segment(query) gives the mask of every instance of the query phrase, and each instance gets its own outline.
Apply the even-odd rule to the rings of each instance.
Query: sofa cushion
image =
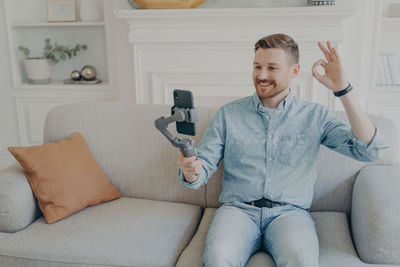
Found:
[[[365,266],[363,262],[357,256],[350,234],[350,230],[347,215],[340,212],[312,212],[311,214],[315,222],[320,245],[320,263],[321,267],[328,266]],[[204,213],[203,217],[198,230],[189,245],[183,252],[177,263],[177,267],[184,267],[186,266],[197,267],[202,267],[202,257],[207,233],[216,209],[211,208],[207,208]],[[253,255],[249,260],[246,267],[273,267],[275,265],[270,255],[262,250]]]
[[[38,204],[45,218],[48,223],[53,223],[70,215],[88,206],[95,205],[99,203],[112,200],[121,196],[121,194],[110,182],[92,155],[84,139],[80,133],[75,133],[65,139],[60,141],[29,147],[8,147],[9,150],[25,170],[31,188],[38,200]]]
[[[358,253],[363,261],[370,263],[400,264],[400,206],[399,202],[400,188],[400,166],[385,166],[368,166],[361,171],[356,180],[354,187],[351,218],[353,234],[356,248]]]
[[[33,193],[26,177],[25,172],[18,162],[16,162],[1,170],[0,171],[0,232],[16,232],[26,227],[42,214],[37,204],[37,201]]]
[[[52,262],[78,264],[93,264],[131,266],[173,266],[183,249],[188,243],[194,234],[201,217],[201,210],[200,206],[178,203],[129,198],[124,197],[116,200],[87,208],[74,215],[50,225],[45,223],[42,216],[28,227],[16,233],[0,233],[0,262],[5,264],[18,262],[16,259],[26,262],[30,259],[34,262],[48,262],[50,267]]]

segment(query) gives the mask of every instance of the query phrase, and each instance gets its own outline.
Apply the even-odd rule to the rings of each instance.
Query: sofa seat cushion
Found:
[[[25,229],[15,233],[0,233],[0,262],[5,263],[9,260],[18,258],[25,262],[29,259],[45,262],[51,262],[79,264],[94,264],[128,266],[174,266],[178,257],[191,239],[195,232],[201,217],[201,207],[193,205],[123,197],[119,199],[87,208],[65,219],[52,224],[46,224],[42,216]]]
[[[351,238],[349,225],[346,213],[338,212],[312,212],[311,214],[316,225],[320,246],[320,267],[331,266],[366,266],[358,257]],[[202,267],[201,261],[204,250],[204,246],[208,230],[211,223],[213,214],[215,213],[216,209],[207,208],[205,211],[198,230],[189,245],[182,253],[177,263],[177,267],[191,266],[193,267]],[[246,267],[271,267],[275,266],[274,262],[269,254],[263,250],[254,254],[249,260]],[[191,265],[187,264],[192,263]]]

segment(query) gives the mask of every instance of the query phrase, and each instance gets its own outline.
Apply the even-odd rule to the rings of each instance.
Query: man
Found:
[[[198,146],[198,157],[184,158],[181,153],[178,157],[178,176],[186,187],[196,189],[205,184],[217,168],[218,163],[224,158],[223,188],[220,197],[221,206],[214,215],[207,237],[203,260],[203,266],[244,266],[251,255],[263,245],[266,250],[273,258],[277,266],[319,266],[319,245],[314,223],[308,211],[312,201],[314,183],[316,178],[315,165],[320,144],[341,153],[361,161],[372,161],[378,159],[383,148],[381,135],[359,105],[354,92],[345,77],[336,51],[327,41],[327,48],[318,43],[326,59],[317,61],[312,68],[313,76],[339,97],[345,108],[351,127],[332,114],[321,104],[311,103],[295,98],[289,87],[291,80],[297,76],[300,70],[298,44],[290,37],[283,34],[273,34],[260,39],[255,45],[253,80],[256,91],[254,95],[230,103],[219,109]],[[319,74],[315,68],[321,66],[326,70],[324,75]]]

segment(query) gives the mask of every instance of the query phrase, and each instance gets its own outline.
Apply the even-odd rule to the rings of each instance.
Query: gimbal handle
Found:
[[[155,125],[158,130],[171,142],[173,146],[178,147],[184,156],[185,157],[197,156],[196,150],[194,145],[194,141],[188,138],[181,139],[172,135],[173,134],[167,130],[168,124],[175,122],[175,121],[180,122],[184,121],[188,122],[193,123],[197,120],[197,113],[195,109],[189,109],[179,108],[175,107],[173,110],[174,114],[168,118],[162,117],[155,120]]]

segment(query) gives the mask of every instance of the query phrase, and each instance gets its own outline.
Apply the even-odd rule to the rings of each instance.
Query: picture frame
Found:
[[[47,21],[50,22],[73,22],[77,21],[77,5],[76,0],[47,0]]]

